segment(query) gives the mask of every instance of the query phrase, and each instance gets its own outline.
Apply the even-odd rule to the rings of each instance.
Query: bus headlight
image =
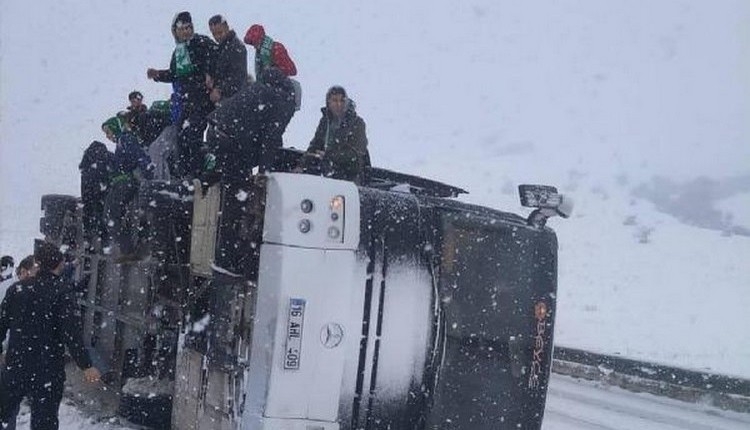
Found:
[[[344,196],[340,195],[336,195],[331,201],[330,205],[333,212],[343,212],[345,203]]]
[[[310,213],[313,209],[313,203],[312,201],[308,199],[304,199],[300,204],[300,208],[303,213]]]

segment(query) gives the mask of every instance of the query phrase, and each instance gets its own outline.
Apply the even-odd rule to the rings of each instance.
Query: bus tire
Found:
[[[130,422],[135,424],[153,429],[170,429],[171,424],[172,402],[172,396],[165,394],[153,395],[153,396],[128,393],[122,393],[120,400],[118,414]]]

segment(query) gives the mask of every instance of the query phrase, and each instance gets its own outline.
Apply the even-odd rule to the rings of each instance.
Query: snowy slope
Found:
[[[552,184],[574,197],[578,205],[572,219],[552,221],[560,237],[560,276],[557,341],[563,345],[750,378],[750,335],[741,328],[750,325],[750,237],[702,227],[679,205],[671,213],[647,195],[634,192],[640,187],[653,191],[656,175],[684,185],[701,176],[713,179],[724,192],[712,200],[692,198],[695,207],[714,208],[726,215],[733,225],[750,229],[750,190],[741,185],[727,188],[723,185],[749,174],[750,94],[748,51],[750,4],[742,0],[649,2],[635,1],[516,2],[487,0],[418,2],[295,1],[276,3],[249,1],[187,2],[131,0],[104,2],[90,0],[53,2],[41,9],[23,0],[4,0],[0,6],[0,250],[20,258],[29,251],[38,226],[40,194],[53,192],[78,193],[78,164],[82,151],[94,139],[104,140],[98,125],[126,104],[126,94],[137,87],[149,101],[168,97],[168,85],[147,82],[146,67],[166,67],[172,47],[168,26],[176,10],[192,10],[197,32],[207,33],[207,18],[221,11],[241,34],[253,22],[263,22],[271,35],[286,44],[297,64],[304,90],[303,109],[294,117],[285,138],[288,146],[304,147],[312,136],[325,90],[334,82],[346,86],[366,121],[374,164],[420,174],[471,190],[466,200],[518,212],[516,185],[531,182]]]

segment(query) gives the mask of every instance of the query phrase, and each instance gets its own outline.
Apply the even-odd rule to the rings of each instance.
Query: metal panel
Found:
[[[193,205],[193,212],[191,242],[190,266],[193,273],[200,276],[211,277],[212,273],[211,265],[214,259],[219,211],[221,202],[221,192],[218,184],[210,186],[204,196],[200,182],[197,178],[194,182],[195,186]]]
[[[202,364],[203,356],[199,353],[188,349],[184,349],[178,354],[177,365],[178,373],[175,378],[175,390],[173,399],[172,425],[174,429],[194,430],[198,430],[198,415],[200,399],[203,384],[202,377]]]

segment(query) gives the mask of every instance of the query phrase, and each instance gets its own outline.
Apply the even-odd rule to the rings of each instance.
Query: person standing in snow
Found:
[[[95,244],[101,240],[106,230],[104,218],[104,203],[109,189],[112,170],[113,155],[102,142],[93,141],[84,152],[79,168],[81,175],[81,189],[83,220],[83,230],[84,238],[90,250],[95,249]]]
[[[8,351],[0,380],[0,426],[7,427],[23,398],[28,398],[31,411],[31,428],[35,430],[55,430],[59,428],[58,411],[63,394],[65,375],[65,351],[66,347],[78,366],[84,371],[85,382],[97,382],[100,378],[100,372],[94,367],[84,346],[80,320],[80,308],[76,305],[72,287],[60,276],[64,268],[64,256],[54,244],[42,243],[35,252],[35,258],[39,265],[39,271],[36,276],[16,283],[8,292],[0,305],[0,340],[4,340],[8,331],[10,332]]]
[[[354,102],[347,97],[346,90],[340,86],[333,86],[326,93],[326,106],[321,108],[322,116],[313,138],[301,162],[302,171],[313,172],[314,159],[318,158],[322,175],[337,179],[341,179],[361,183],[363,179],[365,168],[370,166],[370,161],[365,121],[357,115]]]
[[[177,43],[171,58],[169,69],[159,70],[151,68],[147,69],[147,77],[155,81],[172,83],[176,94],[175,106],[179,107],[178,117],[175,122],[178,132],[176,172],[172,172],[179,177],[194,177],[199,174],[203,159],[201,151],[203,136],[207,124],[206,115],[213,110],[206,83],[216,49],[216,45],[206,36],[194,33],[191,15],[185,11],[177,14],[172,23],[172,32]]]
[[[209,28],[218,46],[217,53],[210,72],[209,84],[211,101],[215,104],[232,96],[247,84],[248,73],[247,68],[247,49],[237,36],[234,30],[230,28],[225,18],[221,15],[215,15],[209,19]]]
[[[0,281],[4,281],[4,280],[12,278],[13,275],[14,261],[12,257],[8,255],[0,257]]]
[[[7,291],[12,285],[20,280],[25,280],[35,275],[38,268],[37,267],[33,255],[29,255],[23,259],[15,270],[15,276],[8,278],[0,284],[0,302],[5,296]]]
[[[29,255],[20,261],[15,271],[15,277],[6,281],[11,283],[4,287],[5,281],[0,285],[0,303],[2,302],[6,294],[8,288],[20,281],[25,281],[35,276],[38,269],[33,255]],[[8,424],[3,430],[15,430],[17,417],[20,409],[20,405],[10,412]],[[5,360],[4,355],[0,360],[0,379],[2,379],[2,373]],[[7,339],[2,344],[2,350],[7,350],[8,344]]]
[[[113,159],[113,171],[111,181],[111,188],[107,196],[105,207],[107,224],[110,228],[110,236],[116,241],[119,246],[120,255],[117,259],[132,259],[135,250],[128,223],[127,207],[135,198],[142,180],[151,178],[149,167],[150,159],[139,144],[138,140],[134,134],[128,130],[120,115],[108,119],[101,126],[108,139],[117,144]]]

